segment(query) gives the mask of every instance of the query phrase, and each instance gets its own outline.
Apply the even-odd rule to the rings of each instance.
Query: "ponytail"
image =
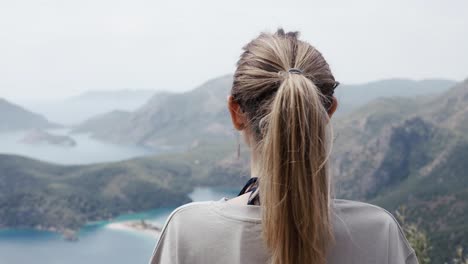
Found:
[[[285,73],[286,75],[271,103],[271,111],[265,117],[264,135],[258,146],[262,154],[260,160],[260,180],[259,184],[261,205],[264,207],[262,219],[264,240],[272,255],[271,263],[276,264],[322,264],[326,263],[327,250],[332,239],[331,225],[329,215],[330,189],[327,164],[329,153],[327,134],[328,114],[323,103],[324,98],[322,94],[312,81],[301,74]]]
[[[325,264],[328,250],[333,239],[330,218],[330,187],[328,171],[328,161],[331,141],[328,133],[329,116],[327,110],[332,107],[334,89],[337,84],[327,63],[320,52],[309,44],[298,39],[298,32],[285,32],[280,28],[275,34],[264,33],[247,44],[238,62],[231,93],[235,101],[239,104],[247,119],[248,139],[257,158],[254,170],[258,177],[260,204],[263,208],[262,214],[263,237],[267,247],[271,252],[271,264]]]

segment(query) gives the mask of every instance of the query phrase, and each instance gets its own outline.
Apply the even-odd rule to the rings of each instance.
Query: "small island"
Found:
[[[26,144],[32,145],[43,144],[48,144],[63,147],[74,147],[77,145],[76,141],[72,138],[68,136],[60,135],[55,135],[40,129],[34,129],[26,133],[26,134],[19,142]]]

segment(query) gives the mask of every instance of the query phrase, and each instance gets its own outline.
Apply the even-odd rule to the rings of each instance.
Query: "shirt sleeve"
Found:
[[[198,253],[192,249],[194,248],[193,244],[200,235],[198,233],[194,234],[193,226],[201,226],[198,224],[193,224],[201,222],[206,215],[205,211],[200,211],[200,209],[205,207],[203,202],[198,203],[192,203],[181,206],[174,210],[168,218],[163,228],[159,239],[151,257],[150,264],[178,264],[195,263],[192,261],[193,256]]]
[[[402,228],[398,223],[396,219],[390,214],[392,217],[392,224],[389,225],[389,240],[390,240],[388,252],[388,256],[389,258],[388,263],[395,263],[414,264],[418,264],[418,261],[415,252],[411,246],[406,238]]]
[[[150,264],[178,264],[179,262],[177,255],[177,249],[178,251],[177,242],[178,237],[177,234],[177,224],[173,222],[175,222],[174,216],[178,210],[174,210],[168,218],[165,225],[162,230],[160,237],[153,252],[153,254],[150,260]]]
[[[150,264],[155,264],[176,263],[175,261],[174,263],[175,255],[173,250],[174,248],[173,238],[172,240],[170,234],[168,236],[168,227],[166,224],[166,226],[163,230],[151,257]]]
[[[419,264],[418,260],[414,251],[407,257],[405,264]]]

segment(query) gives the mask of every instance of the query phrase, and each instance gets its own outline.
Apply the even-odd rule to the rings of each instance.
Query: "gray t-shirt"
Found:
[[[220,201],[190,203],[180,207],[171,214],[164,227],[151,259],[151,264],[210,264],[214,263],[231,264],[247,264],[268,263],[269,256],[261,238],[261,206],[256,206],[227,203],[225,198]],[[400,227],[392,215],[380,207],[360,202],[335,199],[333,205],[333,225],[335,240],[334,244],[329,253],[328,264],[418,264],[414,251],[408,243]]]

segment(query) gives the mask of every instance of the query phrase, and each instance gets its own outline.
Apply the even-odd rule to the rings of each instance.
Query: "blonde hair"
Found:
[[[298,32],[285,32],[281,29],[274,34],[264,33],[246,45],[238,63],[231,94],[249,120],[248,128],[252,132],[254,140],[254,148],[258,153],[260,202],[263,209],[262,223],[264,240],[271,253],[271,262],[275,264],[326,263],[327,251],[333,239],[330,218],[330,184],[327,164],[330,150],[328,132],[329,117],[328,111],[332,104],[333,91],[337,83],[334,78],[327,63],[319,51],[309,44],[298,39]]]

